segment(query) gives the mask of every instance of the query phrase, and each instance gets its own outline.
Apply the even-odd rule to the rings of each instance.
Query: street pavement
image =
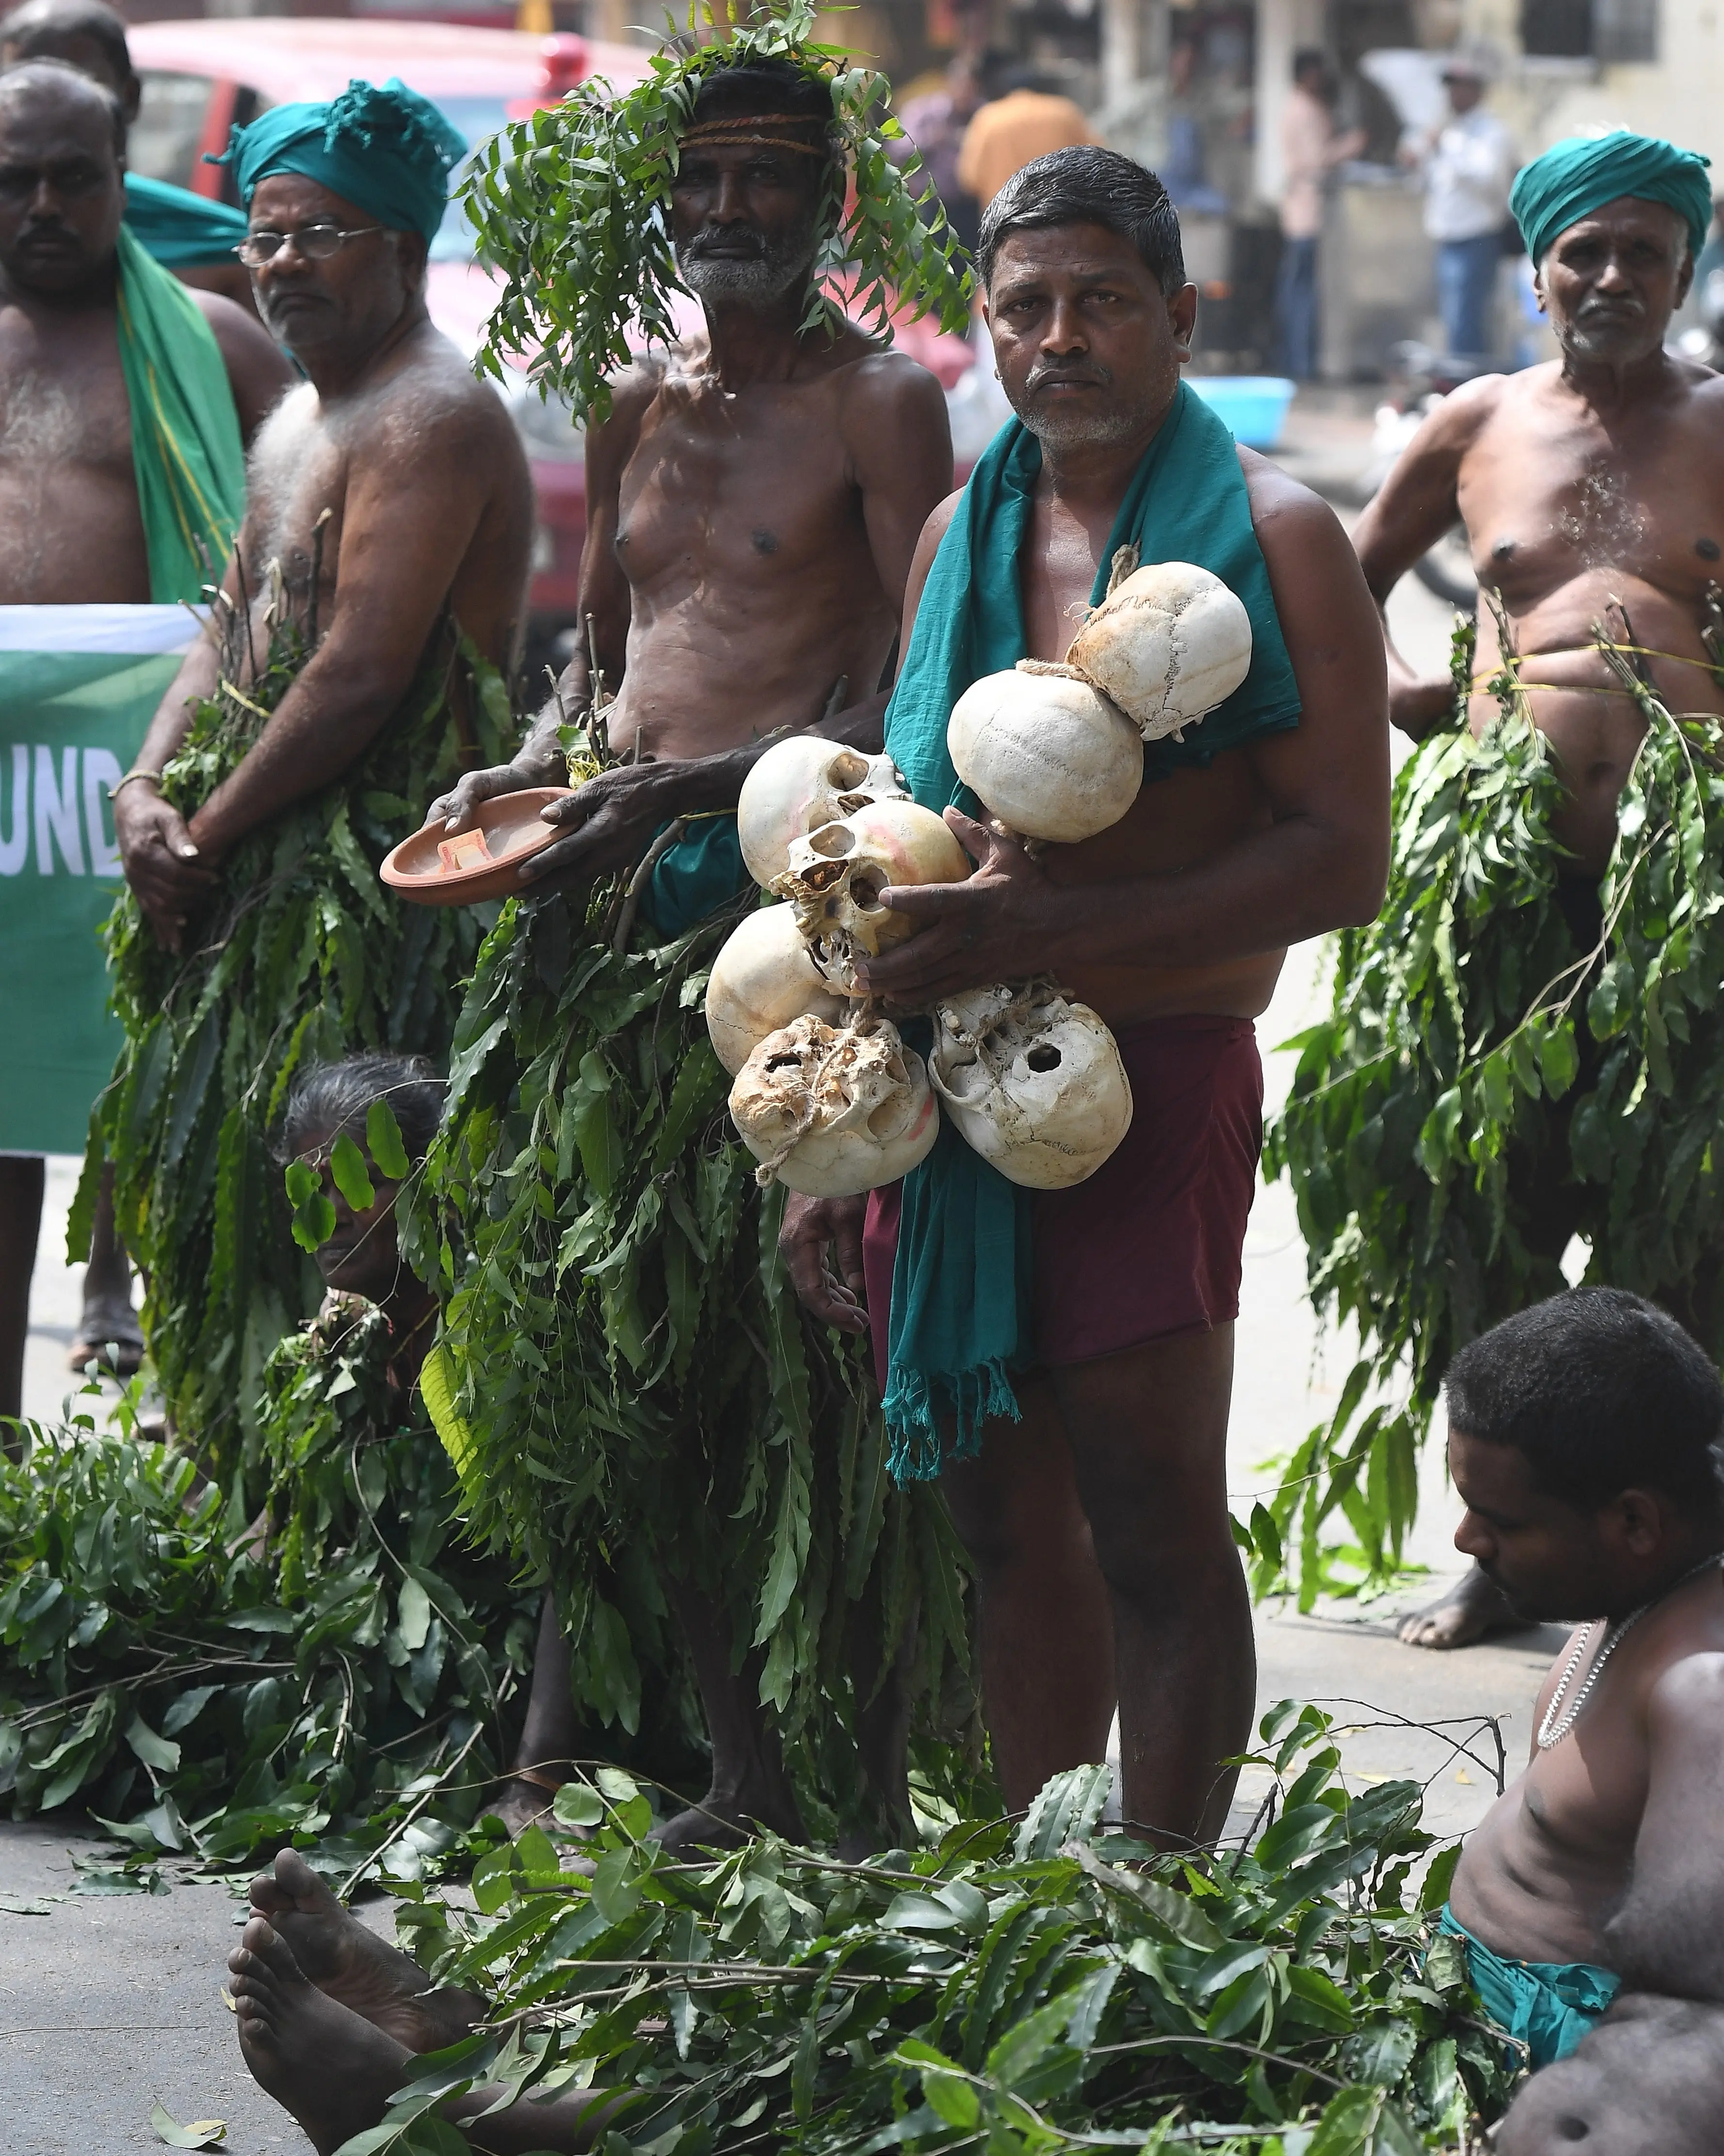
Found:
[[[244,2073],[219,1982],[242,1906],[224,1885],[178,1885],[166,1897],[72,1897],[71,1851],[95,1845],[61,1819],[0,1825],[0,2087],[5,2089],[8,2156],[105,2156],[161,2145],[148,2122],[156,2099],[178,2121],[220,2117],[238,2156],[308,2145]],[[1462,1568],[1449,1540],[1459,1512],[1436,1447],[1423,1466],[1421,1515],[1410,1554],[1431,1571],[1419,1591],[1367,1605],[1327,1604],[1309,1615],[1270,1606],[1258,1615],[1260,1706],[1288,1697],[1323,1702],[1340,1719],[1347,1770],[1365,1779],[1410,1774],[1428,1784],[1427,1819],[1447,1833],[1475,1824],[1495,1793],[1496,1717],[1512,1775],[1529,1745],[1531,1702],[1561,1635],[1535,1629],[1450,1656],[1406,1649],[1393,1638],[1394,1613],[1415,1605]],[[1329,1411],[1352,1358],[1347,1341],[1321,1337],[1305,1296],[1304,1259],[1290,1192],[1281,1184],[1260,1190],[1248,1231],[1229,1456],[1229,1483],[1238,1510],[1274,1486],[1272,1461]],[[64,1362],[78,1315],[77,1275],[61,1261],[74,1164],[52,1162],[26,1373],[26,1412],[52,1419],[72,1386]],[[1370,427],[1358,397],[1302,398],[1282,461],[1351,516]],[[1285,1096],[1293,1058],[1276,1050],[1321,1009],[1326,973],[1320,946],[1290,953],[1274,1004],[1259,1025],[1270,1107]],[[1449,616],[1410,579],[1391,602],[1391,628],[1409,658],[1445,666]],[[13,1913],[18,1903],[36,1903],[44,1913]],[[366,1912],[387,1929],[382,1904]]]

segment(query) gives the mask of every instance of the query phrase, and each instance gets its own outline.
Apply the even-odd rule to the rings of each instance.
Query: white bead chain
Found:
[[[1594,1620],[1575,1645],[1539,1726],[1536,1741],[1540,1750],[1549,1750],[1562,1740],[1573,1726],[1609,1658],[1635,1623],[1655,1606],[1705,1571],[1720,1568],[1721,1555],[1714,1553],[1700,1561],[1660,1593],[1634,1610],[1612,1630],[1575,1697],[1559,1722],[1553,1722],[1579,1663],[1605,1620]]]

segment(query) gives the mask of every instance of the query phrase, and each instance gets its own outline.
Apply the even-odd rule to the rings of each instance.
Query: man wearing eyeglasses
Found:
[[[117,913],[109,937],[127,1045],[103,1109],[126,1240],[151,1276],[149,1337],[170,1411],[218,1465],[237,1460],[246,1401],[238,1358],[306,1312],[296,1252],[276,1264],[255,1227],[279,1187],[268,1154],[270,1108],[302,1058],[371,1049],[444,1056],[480,930],[471,915],[384,906],[375,879],[382,855],[418,825],[430,798],[481,755],[523,623],[532,524],[531,477],[507,410],[428,318],[427,255],[464,143],[430,102],[402,86],[354,82],[334,101],[277,106],[236,134],[228,151],[249,223],[240,248],[262,321],[305,377],[269,416],[249,459],[247,511],[223,578],[213,631],[187,659],[117,792],[115,828],[136,912]],[[185,1166],[213,1147],[224,1164],[208,1176]]]
[[[194,601],[224,559],[244,500],[243,448],[292,377],[290,367],[255,321],[225,298],[187,293],[122,229],[124,114],[113,92],[69,64],[33,60],[0,76],[0,606]],[[0,1157],[0,1416],[18,1414],[31,1281],[45,1183],[41,1157]],[[139,1342],[123,1254],[98,1225],[77,1351],[86,1360],[114,1348],[121,1368],[136,1368]],[[157,393],[140,415],[139,385],[153,381]],[[19,829],[23,803],[12,800],[12,828]]]

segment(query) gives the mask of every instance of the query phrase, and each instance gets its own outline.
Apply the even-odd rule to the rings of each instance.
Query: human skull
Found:
[[[736,806],[738,831],[744,862],[756,881],[767,889],[786,871],[792,841],[876,800],[907,798],[904,781],[888,755],[867,755],[846,745],[810,735],[796,735],[773,743],[756,762],[743,781]]]
[[[1036,983],[1018,989],[1003,985],[971,990],[938,1004],[929,1075],[962,1137],[1009,1180],[1033,1188],[1061,1188],[1085,1180],[1111,1155],[1126,1133],[1133,1111],[1129,1083],[1111,1032],[1088,1005],[1068,1001],[1050,983]]]
[[[730,1095],[730,1113],[745,1143],[760,1163],[756,1178],[763,1185],[777,1179],[794,1192],[816,1197],[852,1196],[899,1179],[926,1156],[937,1136],[938,1112],[921,1057],[905,1049],[895,1027],[881,1019],[836,1029],[818,1018],[804,1015],[761,1042],[738,1073]]]
[[[793,903],[798,927],[820,971],[834,986],[854,994],[854,958],[858,951],[874,956],[914,934],[915,922],[880,902],[880,891],[885,886],[962,881],[971,874],[971,861],[942,818],[911,800],[888,798],[820,827],[791,844],[788,870],[769,887]]]
[[[1028,839],[1064,843],[1080,842],[1118,822],[1137,799],[1142,782],[1143,742],[1137,728],[1102,692],[1064,669],[1021,662],[1018,666],[983,677],[967,689],[951,711],[947,742],[957,775],[1008,829]]]
[[[1146,742],[1180,734],[1184,726],[1199,720],[1239,686],[1249,671],[1252,648],[1250,620],[1242,601],[1219,577],[1191,563],[1165,562],[1143,567],[1122,580],[1087,619],[1067,652],[1066,664],[1112,699],[1138,726]]]
[[[782,905],[763,907],[745,917],[714,958],[705,1001],[706,1017],[713,1048],[726,1070],[735,1075],[762,1040],[804,1014],[836,1021],[848,1007],[847,999],[830,988],[818,972],[798,929],[793,908]]]

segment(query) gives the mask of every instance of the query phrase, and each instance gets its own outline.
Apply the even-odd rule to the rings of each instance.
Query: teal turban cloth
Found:
[[[1706,157],[1676,147],[1666,141],[1619,130],[1595,137],[1572,137],[1561,141],[1521,170],[1511,192],[1510,207],[1536,268],[1559,234],[1609,202],[1626,197],[1660,203],[1676,210],[1688,223],[1691,254],[1696,258],[1705,243],[1713,210]]]
[[[293,102],[274,107],[233,133],[220,162],[233,165],[241,198],[249,206],[256,187],[265,178],[280,174],[300,174],[328,188],[390,228],[435,236],[447,205],[449,172],[468,153],[468,143],[432,102],[393,78],[383,88],[355,79],[341,95],[328,103]]]

